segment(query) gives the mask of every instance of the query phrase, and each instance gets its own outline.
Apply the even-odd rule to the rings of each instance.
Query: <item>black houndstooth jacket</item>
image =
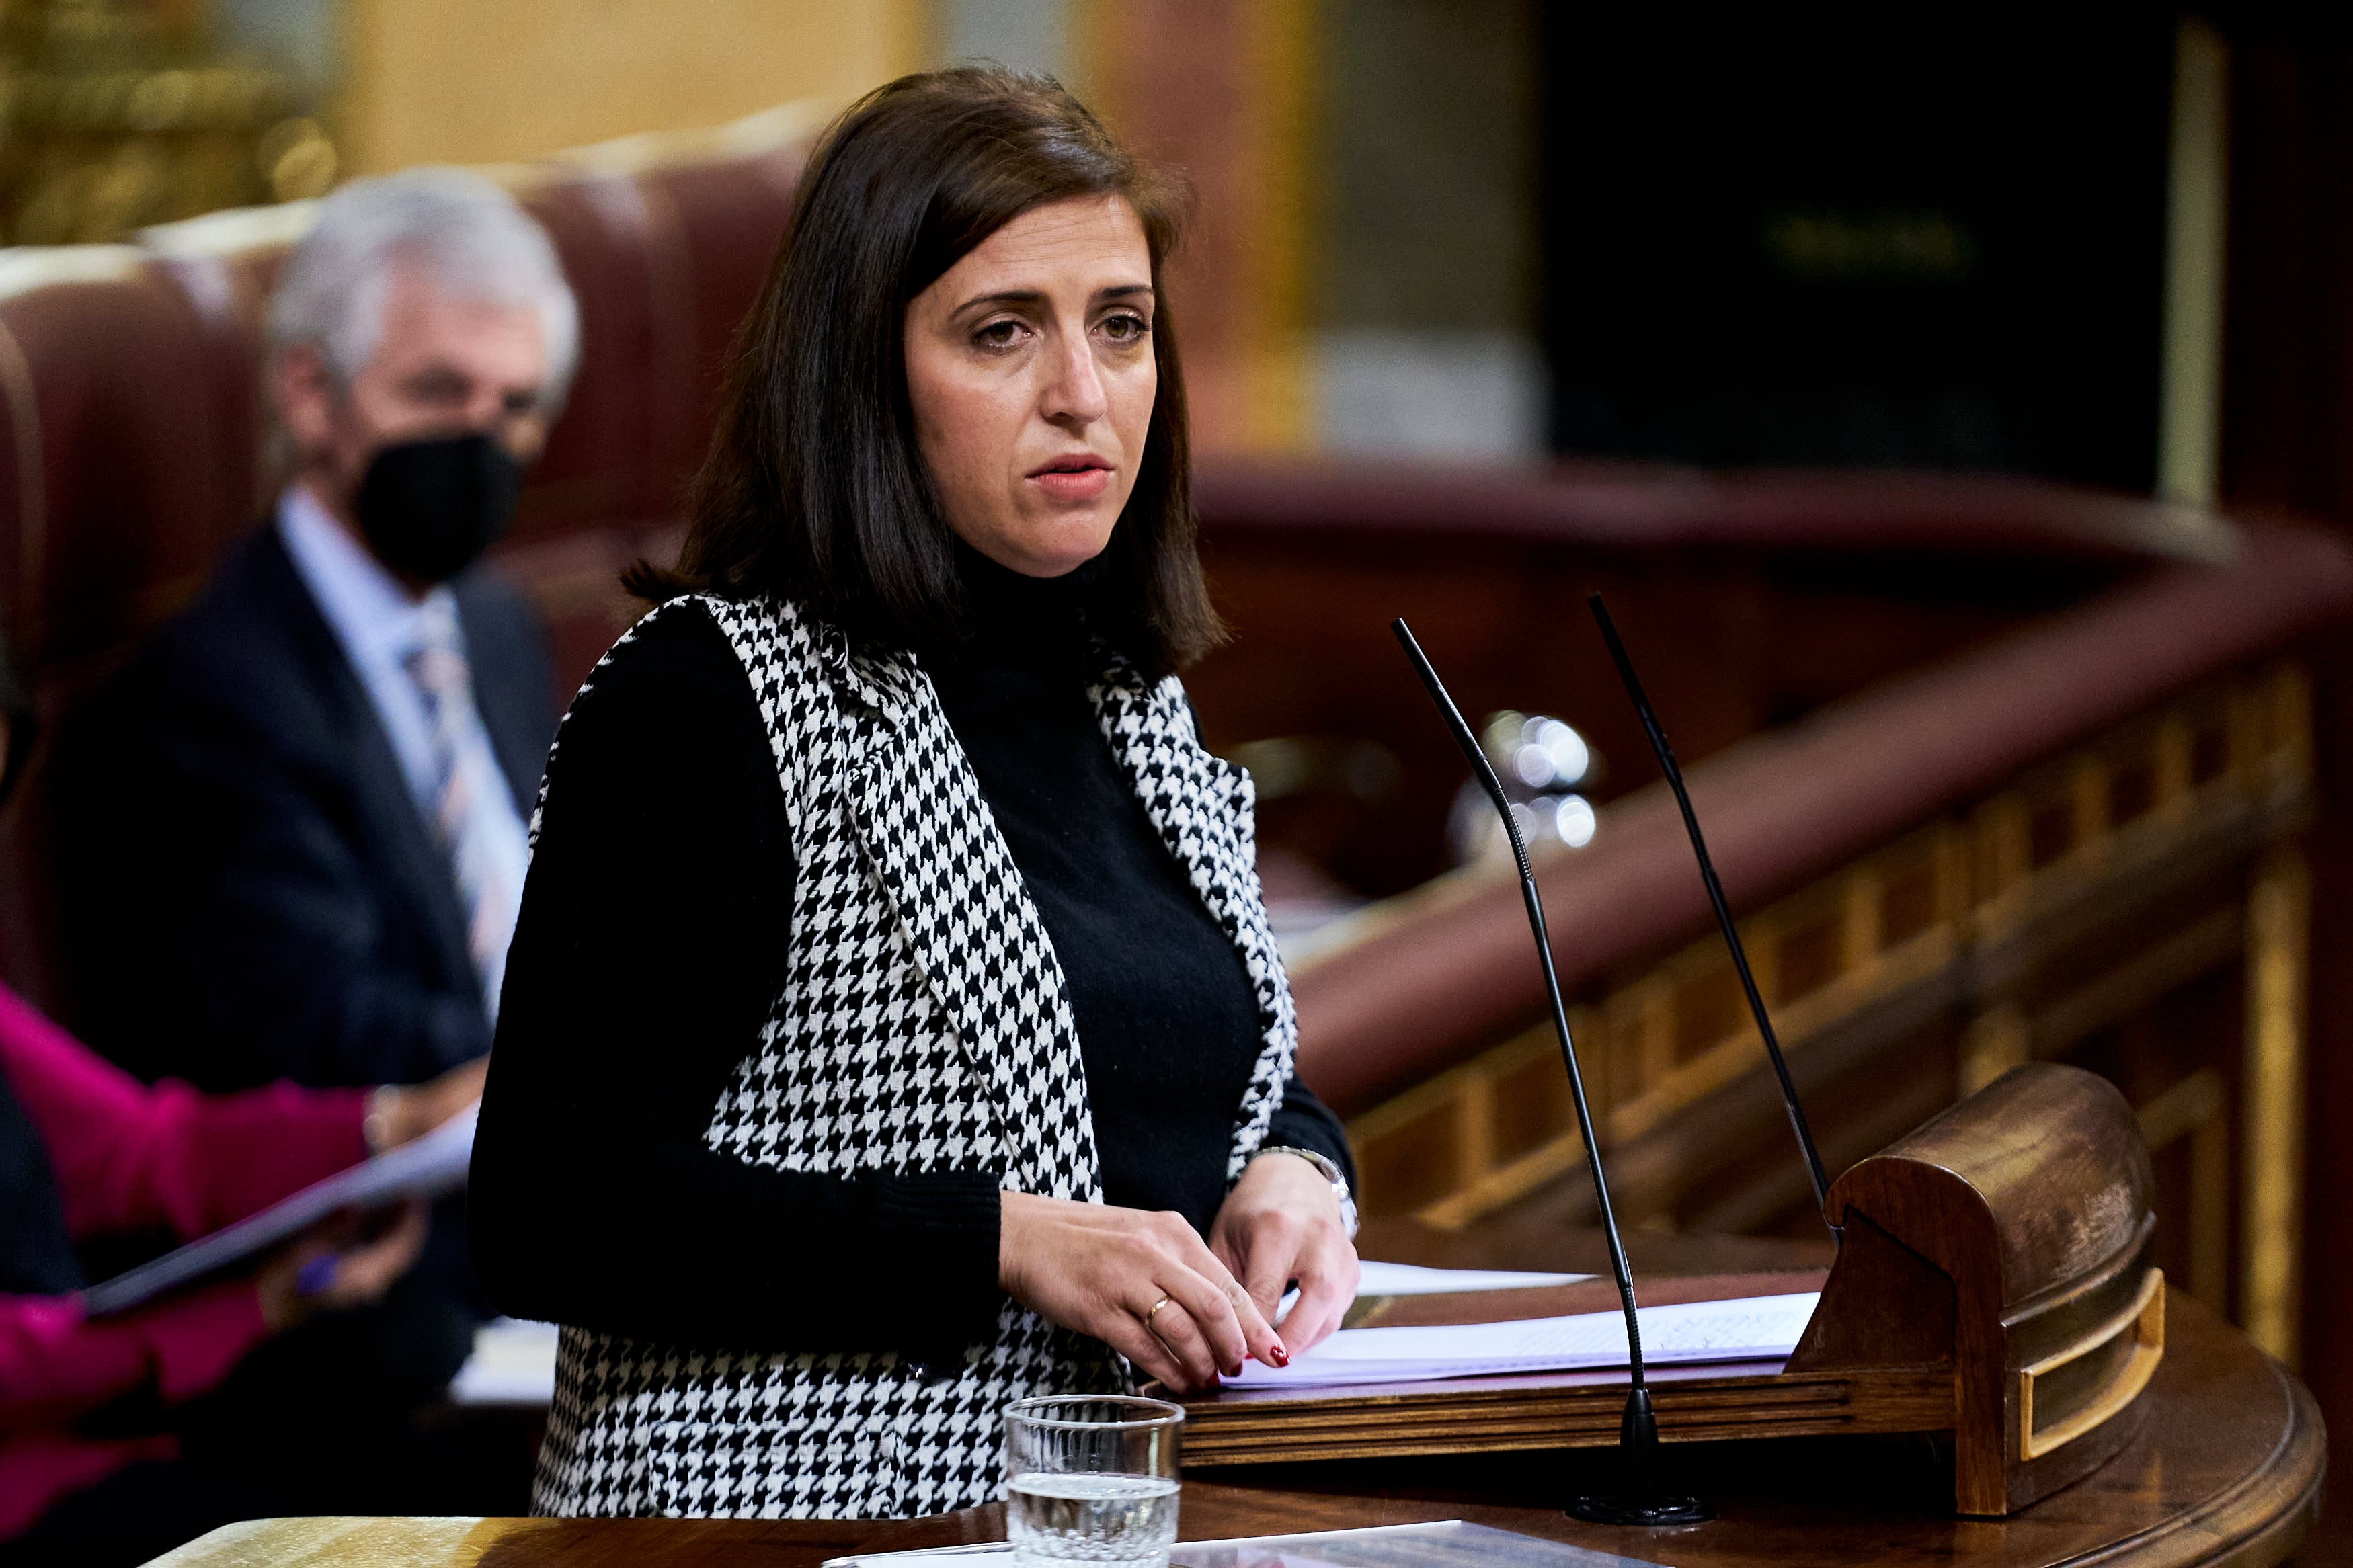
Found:
[[[760,1039],[712,1110],[706,1142],[749,1163],[821,1173],[1001,1168],[1008,1189],[1100,1202],[1096,1152],[1078,1039],[1052,947],[926,676],[911,657],[867,657],[786,602],[703,599],[700,602],[732,643],[764,714],[788,810],[796,863],[787,982]],[[535,1501],[542,1513],[902,1517],[975,1505],[999,1494],[1002,1405],[1031,1394],[1116,1387],[1125,1369],[1106,1349],[1008,1301],[991,1343],[968,1348],[960,1365],[922,1367],[892,1353],[728,1354],[565,1329]],[[1259,897],[1249,775],[1202,749],[1179,682],[1147,683],[1113,658],[1091,692],[1106,739],[1174,857],[1241,956],[1255,988],[1265,1043],[1234,1120],[1228,1179],[1237,1177],[1262,1140],[1292,1065],[1296,1035],[1291,996]],[[809,1259],[809,1289],[858,1289]]]

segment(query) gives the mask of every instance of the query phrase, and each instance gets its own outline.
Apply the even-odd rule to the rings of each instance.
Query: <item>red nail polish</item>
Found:
[[[1271,1348],[1271,1355],[1274,1365],[1278,1368],[1287,1367],[1290,1359],[1286,1348],[1278,1343]]]

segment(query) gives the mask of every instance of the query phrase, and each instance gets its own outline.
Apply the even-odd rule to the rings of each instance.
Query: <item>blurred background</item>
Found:
[[[730,332],[758,289],[811,133],[848,100],[902,72],[976,57],[1060,75],[1140,152],[1188,175],[1198,210],[1172,282],[1192,390],[1206,560],[1235,640],[1188,676],[1212,742],[1260,783],[1262,878],[1296,970],[1307,1078],[1351,1121],[1369,1215],[1429,1228],[1583,1223],[1581,1164],[1498,847],[1385,628],[1408,614],[1507,773],[1534,837],[1629,1216],[1652,1229],[1820,1235],[1767,1075],[1648,756],[1579,601],[1606,590],[1686,764],[1834,1170],[2023,1060],[2076,1061],[2124,1089],[2156,1157],[2167,1276],[2303,1371],[2340,1432],[2353,1431],[2353,1162],[2332,1131],[2353,1109],[2353,24],[2268,5],[1715,8],[1440,0],[5,0],[0,32],[0,595],[46,714],[67,717],[260,514],[255,322],[282,247],[339,180],[433,162],[489,170],[552,232],[585,312],[582,377],[498,560],[550,621],[565,694],[634,613],[613,573],[673,548]],[[71,1022],[74,963],[54,933],[38,774],[7,836],[0,969]]]
[[[2233,429],[2230,463],[2218,447],[2225,276],[2247,279],[2234,351],[2309,362],[2263,334],[2279,283],[2318,289],[2323,270],[2279,247],[2325,243],[2298,200],[2331,184],[2333,56],[2324,25],[2112,5],[2042,12],[1952,5],[1725,17],[1671,5],[1633,16],[1511,0],[1283,0],[1185,5],[1117,0],[522,0],[489,8],[439,0],[13,0],[0,14],[0,223],[9,244],[97,243],[218,208],[316,195],[342,178],[422,163],[512,163],[620,136],[721,124],[787,100],[842,101],[901,71],[976,56],[1058,74],[1143,149],[1189,172],[1201,200],[1186,279],[1203,445],[1213,451],[1385,452],[1502,458],[1574,451],[1715,464],[1871,464],[2026,473],[2208,500],[2226,467],[2234,487],[2319,501],[2292,477],[2291,437]]]

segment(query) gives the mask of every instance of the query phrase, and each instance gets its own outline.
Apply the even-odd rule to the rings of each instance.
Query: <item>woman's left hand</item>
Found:
[[[1334,1187],[1314,1165],[1290,1153],[1271,1152],[1253,1159],[1218,1212],[1209,1237],[1211,1250],[1246,1289],[1271,1323],[1289,1283],[1296,1280],[1301,1296],[1282,1325],[1282,1339],[1295,1356],[1336,1330],[1354,1298],[1359,1276],[1357,1254],[1345,1232]]]

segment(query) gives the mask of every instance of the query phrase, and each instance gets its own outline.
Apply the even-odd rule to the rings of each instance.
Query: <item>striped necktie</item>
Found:
[[[431,828],[450,866],[466,916],[469,952],[482,985],[487,1014],[495,1020],[506,952],[515,927],[527,851],[494,808],[507,785],[473,702],[470,675],[450,598],[446,594],[430,596],[418,610],[417,643],[403,662],[423,700],[429,726],[433,775]]]

